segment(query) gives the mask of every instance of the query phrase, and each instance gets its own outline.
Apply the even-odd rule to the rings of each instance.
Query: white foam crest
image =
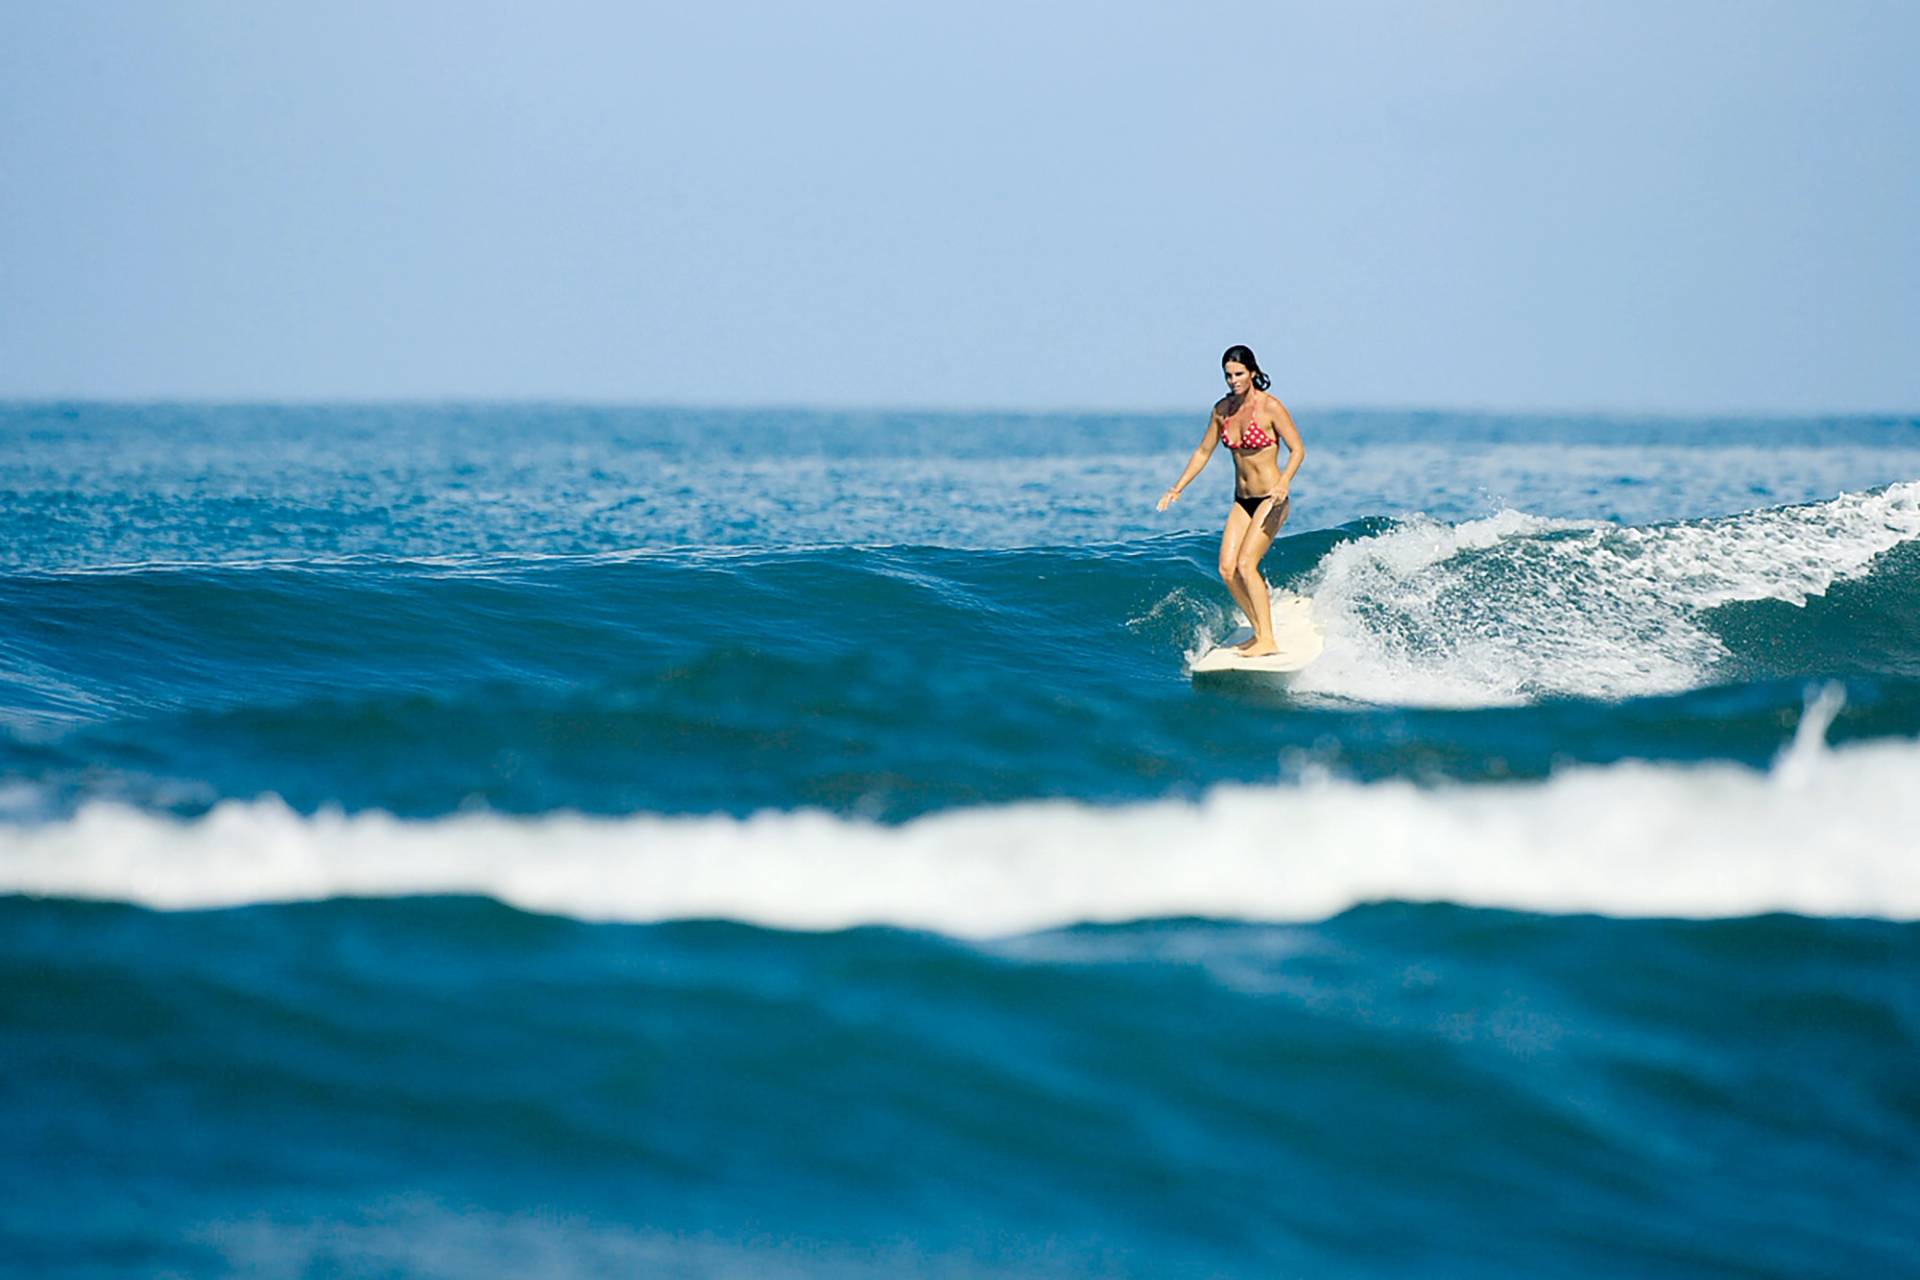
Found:
[[[1770,911],[1919,920],[1920,742],[1883,741],[1831,751],[1817,744],[1818,724],[1767,773],[1728,764],[1622,764],[1571,769],[1539,783],[1437,787],[1322,779],[1296,788],[1222,786],[1196,802],[1166,800],[1112,808],[1050,802],[942,813],[893,827],[810,811],[749,817],[515,818],[481,813],[411,822],[376,813],[301,817],[276,800],[227,803],[191,822],[98,802],[63,822],[0,828],[0,890],[188,909],[328,897],[463,893],[486,895],[529,910],[600,920],[732,919],[779,927],[822,930],[872,922],[987,937],[1079,922],[1178,916],[1284,921],[1319,920],[1361,902],[1390,899],[1627,916],[1730,917]]]
[[[1414,705],[1490,705],[1553,696],[1628,697],[1679,691],[1706,682],[1726,650],[1701,617],[1704,610],[1734,601],[1776,599],[1800,605],[1842,580],[1863,574],[1878,555],[1920,535],[1920,481],[1869,493],[1845,494],[1823,503],[1642,528],[1545,519],[1511,511],[1453,526],[1417,516],[1379,535],[1342,544],[1323,557],[1308,586],[1328,646],[1324,656],[1295,680],[1295,690],[1375,702]]]

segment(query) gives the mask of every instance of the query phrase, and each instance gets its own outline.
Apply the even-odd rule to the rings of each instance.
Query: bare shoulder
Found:
[[[1262,407],[1266,413],[1277,419],[1290,416],[1286,408],[1277,396],[1269,392],[1262,392]]]

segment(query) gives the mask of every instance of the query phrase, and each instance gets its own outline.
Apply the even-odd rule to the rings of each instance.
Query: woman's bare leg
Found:
[[[1255,634],[1251,643],[1240,649],[1246,656],[1259,656],[1278,652],[1273,633],[1269,590],[1260,569],[1260,564],[1289,513],[1289,502],[1284,501],[1261,509],[1259,523],[1250,527],[1241,543],[1236,564],[1242,590],[1235,598],[1244,594],[1243,608],[1247,608]]]
[[[1242,544],[1251,524],[1251,516],[1236,503],[1230,507],[1220,549],[1219,568],[1220,574],[1238,606],[1252,619],[1252,605],[1240,581],[1238,563]]]

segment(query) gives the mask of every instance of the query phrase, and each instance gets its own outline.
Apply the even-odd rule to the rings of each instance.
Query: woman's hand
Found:
[[[1289,487],[1287,480],[1283,478],[1264,500],[1254,514],[1253,524],[1265,530],[1269,536],[1275,536],[1284,520],[1286,505],[1288,501]]]
[[[1180,493],[1177,488],[1169,488],[1161,497],[1157,505],[1157,510],[1162,512],[1166,511],[1171,503],[1178,500]]]

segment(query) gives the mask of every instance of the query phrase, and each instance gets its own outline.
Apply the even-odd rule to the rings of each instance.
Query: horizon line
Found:
[[[528,395],[488,396],[451,394],[306,396],[152,394],[148,395],[0,395],[0,408],[75,406],[217,408],[520,408],[555,407],[707,413],[745,410],[860,414],[1162,417],[1200,414],[1193,406],[1090,406],[1083,401],[1073,405],[940,405],[893,402],[810,403],[783,399],[712,401],[585,396]],[[1289,411],[1309,414],[1478,416],[1491,417],[1592,418],[1630,420],[1894,420],[1920,423],[1920,408],[1712,409],[1611,406],[1525,406],[1383,402],[1294,401]]]

